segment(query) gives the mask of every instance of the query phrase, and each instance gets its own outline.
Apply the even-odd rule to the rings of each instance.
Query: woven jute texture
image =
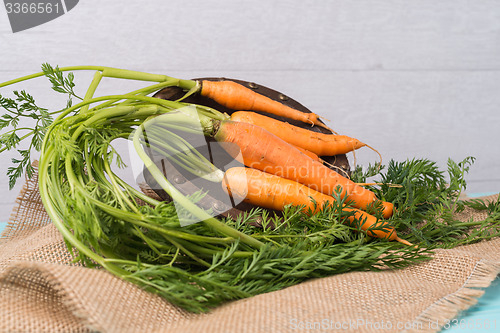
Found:
[[[0,240],[0,332],[176,332],[180,333],[199,332],[316,332],[324,331],[387,332],[435,332],[450,319],[475,303],[500,270],[500,238],[450,250],[438,250],[430,261],[401,270],[388,270],[380,272],[355,272],[312,280],[283,290],[229,303],[214,310],[208,314],[196,315],[188,313],[149,293],[102,270],[86,268],[74,263],[60,234],[51,223],[41,204],[36,177],[26,183],[20,195],[10,221]],[[468,211],[461,214],[461,219],[483,219],[482,214]]]

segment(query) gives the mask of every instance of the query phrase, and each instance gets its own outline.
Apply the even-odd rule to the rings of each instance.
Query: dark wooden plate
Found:
[[[216,187],[208,182],[194,178],[186,172],[178,169],[166,159],[155,159],[156,164],[179,191],[186,195],[193,194],[201,189],[208,190],[208,194],[197,204],[201,207],[212,210],[218,215],[235,217],[243,211],[247,211],[255,206],[243,202],[236,205],[232,204],[216,199],[226,196],[222,191],[220,185]],[[208,80],[212,81],[229,80],[239,83],[253,90],[258,93],[291,107],[304,112],[310,113],[310,110],[295,100],[275,90],[250,82],[240,80],[224,78],[200,78],[199,80]],[[215,144],[213,140],[206,138],[207,147],[197,147],[203,155],[218,167],[225,166],[232,158],[219,147]],[[219,104],[208,98],[195,94],[182,101],[184,102],[205,105],[230,115],[236,111],[227,108]],[[181,98],[184,93],[179,87],[167,87],[157,92],[153,97],[170,100],[175,100]],[[326,156],[321,158],[335,167],[342,169],[349,174],[350,168],[346,155]],[[167,193],[161,189],[146,168],[144,168],[144,175],[146,182],[156,194],[158,194],[162,199],[167,201],[171,200]],[[330,133],[326,129],[319,127],[310,127],[310,125],[273,115],[265,114],[267,116],[302,127],[306,127],[310,130],[325,133]]]

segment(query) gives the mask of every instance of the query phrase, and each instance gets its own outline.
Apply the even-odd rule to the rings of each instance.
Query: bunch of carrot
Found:
[[[79,260],[90,267],[99,266],[117,276],[161,295],[176,304],[192,311],[204,311],[223,302],[284,288],[312,277],[318,277],[383,264],[401,267],[422,258],[421,249],[384,242],[368,242],[354,234],[349,241],[349,228],[363,231],[369,236],[411,244],[400,238],[389,222],[394,209],[392,203],[380,201],[374,193],[323,162],[322,157],[348,153],[368,145],[345,135],[317,133],[309,129],[312,125],[327,128],[315,113],[304,113],[261,95],[232,81],[207,81],[183,80],[167,76],[99,66],[80,66],[56,68],[44,63],[41,72],[0,83],[1,88],[46,75],[56,92],[70,95],[67,108],[50,112],[36,105],[32,96],[24,92],[16,93],[16,99],[0,96],[0,107],[8,112],[0,118],[0,128],[14,127],[0,136],[0,152],[13,149],[23,140],[32,140],[30,147],[40,151],[38,185],[44,208],[64,238],[70,251],[77,250]],[[258,232],[249,224],[220,219],[193,200],[180,191],[154,162],[148,150],[158,153],[180,168],[214,184],[233,197],[267,209],[282,210],[287,226]],[[114,172],[111,164],[121,160],[112,145],[115,139],[129,139],[147,169],[160,187],[172,198],[173,202],[160,201],[141,192]],[[183,133],[201,134],[213,138],[244,165],[223,171],[219,169],[191,145]],[[185,92],[183,98],[197,93],[235,111],[230,116],[205,105],[193,105],[181,100],[163,100],[149,95],[165,87],[179,87]],[[134,91],[106,96],[94,96],[102,78],[149,81],[155,83]],[[95,70],[94,77],[83,98],[74,93],[73,74],[63,77],[63,71]],[[330,221],[318,224],[315,218],[330,215],[324,208],[331,207],[336,217],[346,224],[336,224],[342,231],[333,236]],[[11,180],[15,180],[30,160],[29,150],[21,150],[23,161],[13,160]],[[286,220],[290,205],[300,207],[305,214],[318,214],[308,219]],[[267,113],[307,124],[302,128],[256,113]],[[200,224],[183,226],[179,207]],[[36,119],[35,127],[30,128],[19,122],[20,117]],[[400,256],[384,255],[393,250],[399,251]],[[252,211],[241,218],[250,222]],[[377,217],[367,212],[378,210]],[[72,103],[72,96],[79,101]]]
[[[213,100],[223,106],[236,111],[229,117],[207,107],[200,114],[200,118],[205,118],[204,132],[207,136],[211,136],[220,142],[231,143],[239,147],[234,155],[241,154],[242,162],[248,169],[242,170],[229,170],[220,181],[227,192],[257,206],[281,210],[288,205],[303,205],[305,210],[313,212],[312,203],[322,204],[334,201],[332,194],[339,187],[342,198],[347,198],[355,208],[345,207],[362,222],[361,227],[368,235],[408,243],[397,236],[395,231],[386,220],[382,221],[384,233],[377,228],[374,232],[373,227],[382,223],[365,211],[370,207],[378,205],[381,209],[383,218],[387,220],[393,213],[393,205],[388,202],[381,202],[372,192],[324,164],[320,156],[331,156],[351,152],[362,147],[372,147],[354,138],[336,134],[323,123],[316,113],[305,113],[262,95],[233,81],[183,80],[167,76],[99,66],[76,66],[57,69],[56,74],[63,71],[86,70],[96,70],[96,74],[87,92],[80,113],[84,114],[89,112],[89,105],[93,95],[103,77],[150,81],[154,81],[159,83],[124,96],[142,103],[158,103],[146,95],[164,87],[177,86],[187,91],[185,97],[195,93]],[[251,111],[262,112],[305,123],[311,126],[319,126],[331,130],[331,134],[319,133],[265,116]],[[151,115],[172,111],[182,103],[163,101]],[[106,102],[93,109],[102,111],[116,104],[121,98],[107,97],[98,99]],[[39,73],[2,83],[0,87],[41,76],[48,73]],[[242,181],[241,174],[245,174],[245,187],[247,191],[243,193],[236,189]]]
[[[304,113],[260,94],[232,81],[202,81],[199,93],[230,109],[236,110],[228,120],[217,120],[205,131],[219,142],[231,143],[237,146],[236,151],[229,149],[235,157],[239,153],[246,168],[229,169],[224,176],[223,187],[232,196],[261,207],[278,210],[283,210],[286,205],[302,205],[305,211],[314,213],[318,208],[334,200],[332,194],[336,188],[340,188],[342,198],[346,197],[355,208],[346,207],[361,223],[361,228],[370,236],[398,241],[411,246],[410,243],[398,237],[393,227],[386,221],[381,221],[364,211],[379,201],[373,192],[357,184],[322,163],[320,156],[329,156],[347,153],[368,145],[356,139],[343,135],[318,133],[305,128],[295,126],[251,111],[259,111],[321,127],[327,128],[315,113]],[[393,213],[393,205],[388,202],[380,202],[383,217],[387,220]],[[352,216],[347,222],[353,222]]]

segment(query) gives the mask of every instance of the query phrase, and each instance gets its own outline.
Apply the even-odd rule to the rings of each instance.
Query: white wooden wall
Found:
[[[458,161],[471,154],[478,159],[468,176],[469,192],[500,191],[500,134],[500,1],[490,0],[335,0],[250,1],[246,0],[143,1],[133,0],[82,0],[72,11],[57,19],[36,28],[12,34],[4,8],[0,6],[0,82],[38,71],[42,62],[63,66],[89,64],[104,65],[166,74],[184,78],[208,76],[224,76],[252,81],[280,90],[331,121],[330,125],[342,133],[356,137],[378,148],[386,160],[424,157],[437,161],[444,167],[449,156]],[[5,173],[13,154],[5,153],[0,158],[0,221],[7,220],[19,187],[9,193]],[[12,88],[31,91],[42,105],[58,107],[65,101],[52,99],[47,82],[41,79],[33,83],[19,84]],[[117,91],[130,87],[128,82],[106,81],[100,93]],[[375,162],[376,156],[366,149],[357,153],[358,163]],[[80,87],[84,91],[90,75],[76,73]]]

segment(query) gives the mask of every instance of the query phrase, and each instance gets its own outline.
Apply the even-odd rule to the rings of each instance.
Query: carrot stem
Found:
[[[102,78],[102,72],[98,71],[96,71],[96,72],[83,100],[86,101],[92,99],[93,96]],[[85,105],[81,108],[81,112],[82,114],[87,112],[89,108],[89,104]]]
[[[156,165],[144,151],[140,141],[142,130],[142,128],[135,131],[133,138],[133,144],[136,151],[151,174],[158,184],[173,198],[183,207],[196,217],[215,230],[223,234],[240,240],[248,245],[259,249],[265,245],[256,239],[241,232],[223,223],[211,216],[205,211],[192,202],[167,180],[163,174]]]
[[[162,82],[171,80],[175,80],[178,86],[186,90],[190,90],[196,87],[198,83],[196,81],[192,80],[177,79],[166,75],[158,74],[154,74],[143,72],[117,68],[102,66],[69,66],[58,68],[58,71],[62,72],[71,71],[76,71],[93,70],[102,72],[102,76],[105,77],[134,80],[145,81]],[[0,88],[17,83],[39,77],[44,76],[44,71],[21,77],[1,83],[0,84]]]
[[[322,163],[326,165],[332,169],[333,169],[339,172],[344,174],[345,178],[350,179],[350,176],[347,171],[342,168],[327,162],[327,161],[322,160]]]
[[[42,72],[32,74],[28,75],[11,80],[1,83],[0,84],[0,88],[14,84],[29,80],[35,78],[40,77],[46,75]],[[70,67],[65,67],[59,68],[59,71],[66,71],[87,70],[94,70],[101,71],[105,68],[101,66],[68,66]]]

